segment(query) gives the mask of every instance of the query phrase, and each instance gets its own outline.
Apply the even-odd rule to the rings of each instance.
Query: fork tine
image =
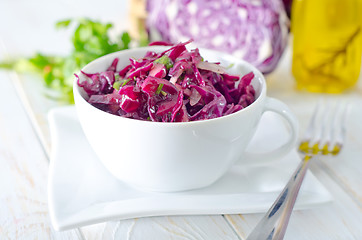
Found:
[[[342,149],[346,134],[346,122],[349,109],[349,104],[347,103],[340,103],[342,104],[338,104],[338,107],[336,116],[333,121],[333,129],[332,144],[332,148],[330,152],[334,155],[338,154],[341,149]]]
[[[315,129],[317,119],[320,106],[321,106],[321,99],[319,99],[318,103],[315,108],[312,116],[309,123],[307,128],[303,137],[303,141],[310,141],[312,139],[313,133]]]
[[[333,111],[330,107],[331,103],[328,101],[322,105],[324,105],[324,109],[320,110],[321,114],[321,118],[319,128],[316,132],[314,136],[314,138],[312,142],[313,149],[313,153],[317,154],[318,152],[322,151],[322,153],[327,154],[329,149],[329,147],[331,140],[331,127],[329,119],[333,116]]]
[[[309,148],[310,150],[309,145],[312,139],[315,132],[316,124],[318,116],[319,109],[321,105],[321,100],[320,98],[317,104],[314,109],[313,114],[308,124],[308,126],[302,138],[301,142],[299,146],[299,150],[303,152],[306,152]]]
[[[320,141],[326,132],[327,132],[325,128],[326,124],[328,121],[327,114],[328,116],[328,107],[323,107],[325,104],[323,98],[320,98],[313,112],[313,114],[310,120],[307,128],[305,132],[301,141],[301,143],[299,146],[299,150],[305,153],[307,152],[311,153],[316,154],[320,151],[320,147],[318,146],[322,143]]]

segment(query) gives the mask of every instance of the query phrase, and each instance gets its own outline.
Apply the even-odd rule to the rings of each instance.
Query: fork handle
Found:
[[[279,240],[283,239],[286,231],[289,220],[291,214],[298,194],[302,183],[309,165],[312,156],[308,155],[305,155],[283,190],[273,204],[266,214],[252,231],[247,238],[247,240]]]

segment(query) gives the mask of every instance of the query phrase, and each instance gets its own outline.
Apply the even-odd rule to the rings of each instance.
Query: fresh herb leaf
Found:
[[[68,20],[64,20],[57,22],[55,26],[57,27],[55,28],[64,28],[69,26],[72,20],[70,19],[66,19]]]
[[[173,64],[172,60],[166,55],[163,55],[163,56],[159,58],[154,61],[156,63],[160,63],[164,65],[165,65],[165,67],[169,70],[171,67],[172,69]]]
[[[126,85],[130,80],[129,78],[125,80],[124,81],[122,85],[122,87]]]
[[[159,94],[160,94],[164,84],[162,83],[160,84],[159,84],[155,93],[158,95]]]
[[[115,81],[113,85],[113,88],[117,90],[119,90],[121,86],[121,84],[124,82],[120,81]]]
[[[167,96],[167,92],[166,92],[162,90],[160,91],[163,96]]]
[[[127,49],[129,48],[129,45],[131,41],[131,38],[127,32],[124,32],[121,37],[121,40],[122,46],[119,46],[120,48]]]
[[[230,64],[225,68],[228,69],[232,68],[232,67],[236,64],[232,63]]]

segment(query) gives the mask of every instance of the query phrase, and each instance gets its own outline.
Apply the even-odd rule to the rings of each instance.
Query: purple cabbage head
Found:
[[[266,73],[270,72],[274,70],[286,46],[287,42],[289,24],[289,20],[286,14],[282,0],[222,0],[147,0],[147,13],[146,26],[149,32],[152,41],[159,41],[175,43],[193,38],[195,46],[217,50],[231,54],[240,59],[244,59],[258,68],[261,72]]]

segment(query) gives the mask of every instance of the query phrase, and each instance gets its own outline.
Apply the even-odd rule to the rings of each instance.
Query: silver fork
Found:
[[[347,112],[347,104],[338,103],[335,108],[331,107],[331,103],[323,104],[321,99],[315,109],[304,136],[303,137],[298,149],[302,157],[301,161],[285,187],[266,214],[248,236],[246,240],[279,240],[283,239],[285,234],[294,205],[300,188],[311,161],[318,156],[323,155],[329,155],[334,156],[340,153],[345,139],[346,127],[345,127]],[[322,109],[322,105],[327,105]]]

